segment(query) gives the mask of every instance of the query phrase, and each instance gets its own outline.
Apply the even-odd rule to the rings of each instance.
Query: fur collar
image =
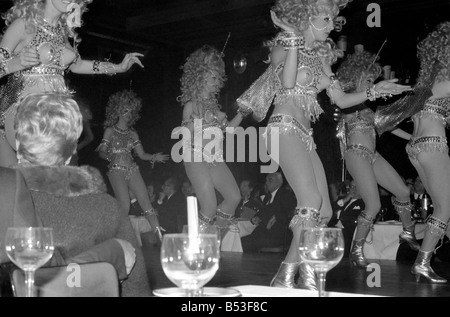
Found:
[[[44,192],[53,195],[63,197],[76,197],[84,195],[93,194],[106,193],[107,189],[102,177],[99,171],[93,167],[87,166],[78,167],[76,166],[57,166],[53,167],[49,166],[36,166],[18,165],[17,168],[21,171],[24,176],[28,189],[32,191]]]

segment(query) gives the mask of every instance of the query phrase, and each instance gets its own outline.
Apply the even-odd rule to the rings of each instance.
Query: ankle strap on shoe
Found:
[[[370,227],[372,226],[375,219],[375,218],[368,215],[363,211],[362,211],[358,217],[358,225],[364,226],[366,227]]]
[[[405,212],[411,212],[412,208],[412,205],[410,201],[400,201],[398,200],[394,197],[392,197],[391,200],[394,208],[396,212],[400,215]]]
[[[216,216],[218,217],[226,220],[230,220],[230,221],[234,219],[234,215],[223,212],[219,207],[216,212]]]
[[[430,234],[437,236],[440,238],[442,238],[446,231],[447,230],[448,224],[444,222],[437,218],[430,215],[426,220],[427,226],[430,232]]]
[[[216,216],[215,216],[212,218],[206,216],[200,212],[198,212],[198,217],[201,224],[212,225],[213,225],[216,219]]]
[[[310,207],[297,207],[295,210],[295,214],[290,222],[289,227],[292,230],[297,227],[300,226],[304,227],[306,226],[306,222],[312,222],[312,227],[316,227],[320,225],[320,213],[316,208]]]

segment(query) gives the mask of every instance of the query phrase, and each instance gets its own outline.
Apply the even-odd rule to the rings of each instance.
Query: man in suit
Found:
[[[160,223],[166,234],[169,233],[178,233],[182,232],[183,226],[187,224],[187,201],[185,196],[178,189],[179,186],[176,177],[169,177],[164,183],[162,187],[162,191],[157,202],[157,210]]]
[[[263,248],[267,248],[284,246],[286,242],[292,240],[292,233],[288,228],[292,213],[296,205],[295,195],[290,191],[283,187],[283,175],[279,172],[275,172],[267,175],[265,185],[266,193],[263,198],[263,205],[259,212],[250,220],[256,227],[251,234],[241,239],[243,250],[245,252],[257,252]]]
[[[427,216],[433,212],[433,207],[430,196],[428,195],[422,182],[419,176],[417,176],[414,181],[413,187],[413,191],[410,196],[412,205],[416,212],[417,218],[421,217],[424,221]],[[426,209],[423,209],[424,205],[423,199],[427,197]]]
[[[365,207],[364,201],[362,199],[357,189],[355,182],[351,181],[350,185],[349,192],[345,197],[337,201],[337,204],[340,208],[337,213],[337,217],[338,221],[335,227],[341,227],[343,231],[345,247],[344,252],[344,257],[348,257],[352,242],[355,229],[356,229],[358,217]]]

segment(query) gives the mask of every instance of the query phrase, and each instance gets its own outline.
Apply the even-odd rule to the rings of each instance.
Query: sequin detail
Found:
[[[351,144],[349,145],[348,145],[346,150],[345,153],[352,153],[368,161],[373,165],[380,156],[379,152],[374,152],[369,149],[363,145],[359,144]]]
[[[450,123],[450,97],[445,97],[441,98],[428,99],[425,104],[421,111],[414,115],[412,118],[424,118],[437,120],[441,122],[445,126]]]
[[[406,151],[410,159],[417,161],[418,159],[418,155],[423,152],[441,152],[447,155],[449,150],[447,143],[447,138],[443,136],[424,136],[422,137],[412,137],[406,146]]]
[[[317,100],[317,88],[320,83],[320,80],[323,74],[323,64],[316,52],[304,52],[303,50],[299,50],[298,57],[298,73],[303,73],[304,81],[303,85],[297,81],[295,87],[291,89],[283,88],[279,89],[274,100],[275,104],[285,104],[291,102],[296,106],[305,111],[305,116],[309,118],[311,121],[315,122],[323,112],[323,110],[320,106]],[[281,82],[279,78],[278,79],[281,87]],[[284,67],[281,63],[280,67]]]
[[[280,135],[290,134],[299,138],[304,144],[309,152],[316,149],[316,146],[313,137],[313,130],[305,127],[293,117],[289,115],[285,114],[277,114],[270,117],[267,125],[267,129],[263,136],[267,139],[273,128],[277,128]]]

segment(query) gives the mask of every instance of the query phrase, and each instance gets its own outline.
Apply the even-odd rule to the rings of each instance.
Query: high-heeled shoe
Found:
[[[415,262],[411,269],[411,273],[415,275],[417,283],[422,276],[431,283],[435,283],[442,284],[447,282],[447,280],[437,275],[431,267],[430,262],[434,251],[422,251],[420,250],[417,257]]]
[[[271,287],[295,288],[297,288],[296,284],[295,283],[295,276],[297,272],[299,265],[299,263],[290,263],[282,262],[276,274],[272,280],[270,284]]]
[[[316,275],[313,267],[302,261],[299,265],[299,275],[296,283],[296,287],[298,288],[312,290],[317,291]]]
[[[354,267],[364,268],[366,267],[370,264],[369,263],[365,257],[363,252],[364,242],[365,244],[365,239],[360,239],[362,240],[353,240],[352,247],[350,254],[350,260]]]
[[[412,225],[408,227],[404,227],[402,232],[400,233],[399,238],[400,243],[407,242],[411,249],[415,251],[419,251],[420,247],[415,235],[415,227],[413,223]]]

